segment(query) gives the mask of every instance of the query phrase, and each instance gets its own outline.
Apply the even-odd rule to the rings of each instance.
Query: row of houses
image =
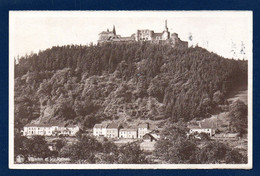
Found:
[[[154,126],[153,126],[148,123],[143,123],[138,125],[138,127],[134,128],[123,128],[123,126],[117,123],[113,122],[111,123],[95,124],[93,128],[93,135],[96,136],[103,136],[109,138],[129,138],[133,139],[138,138],[143,138],[144,135],[153,131],[154,130]]]
[[[79,127],[76,125],[70,125],[66,126],[60,125],[40,124],[28,124],[26,125],[25,125],[22,131],[23,136],[31,136],[35,135],[48,136],[57,136],[61,135],[68,136],[75,136],[78,131],[79,131]]]

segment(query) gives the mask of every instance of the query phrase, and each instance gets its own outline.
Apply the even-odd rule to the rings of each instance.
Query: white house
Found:
[[[57,125],[41,124],[27,124],[26,126],[25,124],[23,131],[22,131],[24,136],[42,135],[43,136],[61,135],[66,135],[73,136],[75,135],[78,130],[79,132],[79,127],[76,125],[70,125],[66,127],[65,126]]]
[[[109,123],[104,123],[106,124],[102,124],[101,129],[101,134],[105,137],[107,137],[107,128],[109,125]]]
[[[137,138],[137,129],[120,129],[119,132],[119,137],[122,138],[130,138],[134,139]]]
[[[75,136],[76,134],[79,130],[79,126],[75,125],[69,125],[66,127],[69,131],[69,135]]]
[[[204,122],[199,122],[199,125],[192,125],[187,127],[191,130],[189,130],[189,134],[204,133],[208,134],[209,136],[213,136],[215,135],[215,131],[216,127],[215,125],[210,123],[206,121]]]
[[[23,133],[24,136],[41,135],[51,136],[52,134],[52,129],[50,125],[44,124],[28,124],[24,126]]]
[[[102,134],[102,124],[95,124],[93,128],[93,135],[96,136],[101,136]]]
[[[138,138],[141,138],[146,134],[150,132],[151,132],[149,123],[141,123],[143,124],[139,124],[138,127]]]

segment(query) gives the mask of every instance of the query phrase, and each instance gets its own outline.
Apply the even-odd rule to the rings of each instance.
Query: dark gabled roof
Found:
[[[109,123],[106,123],[102,124],[95,124],[93,128],[107,128],[109,125]]]
[[[149,137],[157,141],[158,139],[151,134],[149,133],[146,134],[142,137],[144,138]]]
[[[113,128],[117,128],[115,129],[119,128],[119,124],[118,124],[114,122],[110,123],[112,124],[109,124],[107,128],[109,129]]]
[[[25,125],[25,127],[51,127],[51,125],[45,124],[29,124]]]
[[[216,128],[216,124],[213,122],[207,121],[203,121],[198,123],[200,124],[198,125],[189,125],[188,128],[193,129],[212,129]]]
[[[137,129],[123,128],[125,129],[120,129],[120,131],[133,132],[137,132]]]
[[[102,123],[102,128],[107,128],[109,125],[109,123],[104,123],[103,125]]]
[[[93,128],[102,128],[102,124],[95,124]]]

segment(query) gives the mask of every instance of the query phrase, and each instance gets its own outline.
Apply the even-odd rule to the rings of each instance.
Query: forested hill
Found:
[[[181,118],[187,121],[196,118],[203,118],[219,104],[223,103],[227,94],[240,84],[247,84],[247,61],[242,61],[226,59],[199,47],[183,49],[173,48],[169,46],[136,43],[134,44],[110,44],[99,46],[73,46],[54,47],[36,54],[19,58],[19,62],[15,66],[15,124],[18,128],[32,120],[43,123],[78,123],[87,128],[92,127],[94,123],[110,119],[121,119],[127,121],[132,121],[136,119],[168,119],[176,122]]]

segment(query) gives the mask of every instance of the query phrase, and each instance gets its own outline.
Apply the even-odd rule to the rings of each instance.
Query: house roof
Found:
[[[102,128],[107,128],[109,125],[109,123],[104,123],[103,125],[102,123]]]
[[[111,129],[112,128],[118,128],[119,126],[120,125],[114,122],[110,123],[112,124],[109,124],[107,128]]]
[[[149,133],[150,135],[154,137],[154,138],[158,140],[160,137],[160,135],[152,133]]]
[[[137,132],[137,129],[133,129],[127,128],[129,129],[120,129],[120,131],[133,132]]]
[[[102,128],[102,124],[96,124],[95,123],[94,128]]]
[[[45,124],[29,124],[25,125],[25,127],[51,127],[51,125]]]
[[[189,125],[188,128],[193,129],[212,129],[217,128],[216,124],[213,122],[207,121],[203,121],[198,123],[200,124],[198,125]]]
[[[148,133],[144,135],[143,138],[147,138],[148,137],[152,138],[156,140],[158,140],[156,137],[149,133]]]

